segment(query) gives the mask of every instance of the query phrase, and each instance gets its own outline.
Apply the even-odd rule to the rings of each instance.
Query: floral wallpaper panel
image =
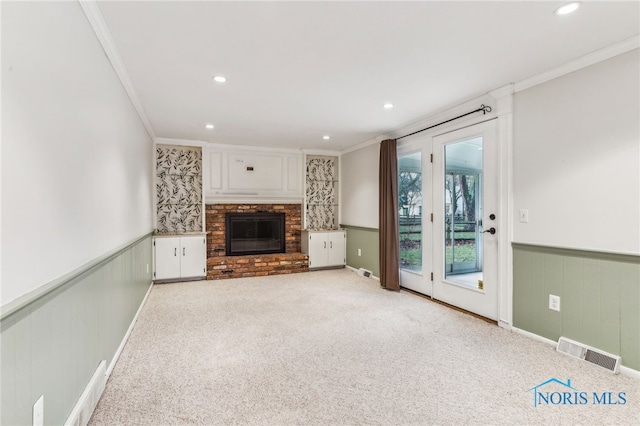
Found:
[[[201,176],[191,175],[179,176],[181,175],[167,175],[162,179],[157,180],[156,188],[157,204],[199,204],[202,199],[202,180]]]
[[[337,180],[337,175],[336,158],[330,157],[308,157],[307,166],[307,181]]]
[[[157,155],[156,162],[156,170],[158,176],[169,174],[186,175],[201,175],[202,169],[202,156],[201,149],[197,148],[162,146],[158,146],[156,150]]]
[[[156,152],[156,169],[157,231],[162,232],[179,232],[202,231],[202,154],[200,148],[158,146]]]
[[[338,227],[337,218],[337,206],[338,202],[337,191],[338,179],[337,158],[333,157],[321,157],[309,156],[307,159],[307,170],[306,179],[307,183],[306,196],[306,202],[307,206],[306,217],[307,228],[312,229],[330,229]]]
[[[202,206],[198,204],[185,205],[167,204],[158,204],[157,209],[157,215],[158,219],[157,228],[159,232],[177,232],[202,231]]]
[[[336,222],[337,218],[337,206],[327,205],[316,205],[308,204],[307,209],[307,229],[332,229],[338,226]]]

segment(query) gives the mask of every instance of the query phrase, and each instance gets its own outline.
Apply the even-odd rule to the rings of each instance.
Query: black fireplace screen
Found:
[[[285,253],[285,213],[226,213],[226,255],[231,256],[257,254]]]

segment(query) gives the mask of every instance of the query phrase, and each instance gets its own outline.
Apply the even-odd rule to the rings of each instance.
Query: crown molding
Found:
[[[273,148],[261,146],[239,145],[216,143],[210,142],[205,145],[205,148],[210,149],[225,151],[241,151],[264,152],[275,152],[279,153],[296,154],[303,154],[301,149]]]
[[[514,86],[513,82],[503,86],[499,88],[492,91],[488,92],[493,98],[497,100],[505,97],[510,96],[514,93]]]
[[[309,155],[330,156],[335,156],[339,157],[342,153],[339,151],[332,150],[314,149],[302,149],[302,151],[305,155]]]
[[[562,76],[581,69],[606,60],[640,47],[640,36],[635,36],[615,44],[591,53],[552,69],[523,80],[514,84],[514,92],[519,92]]]
[[[208,142],[197,140],[182,139],[166,138],[159,137],[154,140],[157,145],[170,145],[179,146],[200,147],[206,147]]]
[[[122,84],[141,120],[151,138],[155,140],[156,136],[142,104],[138,96],[133,83],[127,71],[108,27],[99,8],[97,1],[93,0],[78,0],[105,53]]]
[[[339,153],[341,154],[339,155],[344,155],[361,149],[370,146],[370,145],[379,144],[382,140],[387,139],[387,136],[383,134],[354,146],[347,148]]]

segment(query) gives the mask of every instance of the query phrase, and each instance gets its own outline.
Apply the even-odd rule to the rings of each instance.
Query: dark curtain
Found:
[[[398,224],[398,205],[396,140],[383,140],[380,146],[379,181],[379,261],[381,286],[386,289],[399,291],[400,287],[399,270],[399,247]]]

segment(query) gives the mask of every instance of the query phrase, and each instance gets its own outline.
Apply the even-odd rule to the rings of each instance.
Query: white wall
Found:
[[[379,225],[378,220],[379,154],[379,144],[375,143],[345,154],[340,157],[341,170],[340,183],[341,200],[340,205],[340,223],[346,225],[365,227],[378,229]]]
[[[639,97],[640,65],[639,50],[632,51],[515,94],[514,110],[514,241],[575,248],[640,254],[640,164]],[[529,209],[529,223],[521,223],[518,216],[520,209]]]
[[[2,225],[1,304],[5,304],[152,230],[152,142],[106,56],[78,2],[2,2]]]

